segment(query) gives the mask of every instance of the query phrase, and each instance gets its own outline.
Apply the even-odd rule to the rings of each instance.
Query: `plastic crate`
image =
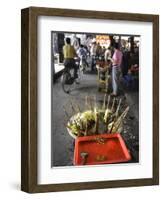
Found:
[[[74,165],[83,165],[83,159],[81,155],[81,153],[86,153],[87,155],[86,159],[84,164],[89,165],[105,164],[126,162],[130,160],[131,156],[127,148],[123,139],[119,133],[116,133],[112,134],[103,134],[90,136],[86,136],[77,138],[75,142],[74,159]]]

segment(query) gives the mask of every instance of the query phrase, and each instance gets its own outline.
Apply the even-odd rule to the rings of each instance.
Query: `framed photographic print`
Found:
[[[29,7],[21,10],[21,71],[21,115],[22,119],[21,126],[21,190],[31,193],[90,189],[98,189],[120,187],[158,185],[159,181],[159,15],[126,13],[50,8]]]

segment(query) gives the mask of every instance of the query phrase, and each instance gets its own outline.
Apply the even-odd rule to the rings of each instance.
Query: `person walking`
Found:
[[[95,65],[96,57],[96,53],[97,47],[96,40],[94,37],[92,40],[91,50],[90,48],[91,62],[91,71],[94,71],[95,66],[96,64]]]
[[[112,96],[117,96],[118,94],[118,92],[119,78],[121,71],[121,69],[120,69],[122,61],[123,54],[122,53],[119,49],[119,45],[120,44],[116,43],[114,45],[114,52],[111,60],[112,62],[112,87],[113,89]]]
[[[80,65],[82,68],[84,72],[88,66],[87,59],[87,52],[83,45],[81,43],[80,46],[78,50],[77,49],[77,54],[80,59]]]

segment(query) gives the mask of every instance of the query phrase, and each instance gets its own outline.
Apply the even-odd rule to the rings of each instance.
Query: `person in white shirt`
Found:
[[[91,63],[91,71],[93,71],[95,66],[95,60],[97,47],[96,40],[94,37],[92,40],[91,50],[90,48]]]

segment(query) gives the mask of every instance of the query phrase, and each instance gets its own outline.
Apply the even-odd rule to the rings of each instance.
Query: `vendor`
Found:
[[[119,76],[120,76],[121,69],[120,69],[122,61],[122,57],[123,55],[121,51],[119,49],[119,45],[120,44],[116,43],[114,45],[114,52],[111,60],[112,62],[112,90],[113,88],[112,96],[117,96],[118,94]]]

